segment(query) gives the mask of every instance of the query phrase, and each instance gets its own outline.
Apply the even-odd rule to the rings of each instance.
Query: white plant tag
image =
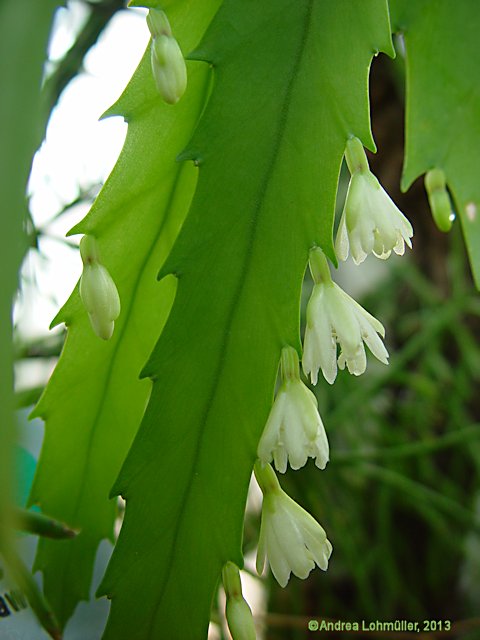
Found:
[[[36,619],[24,595],[19,588],[14,585],[8,578],[1,564],[0,565],[0,636],[1,640],[44,640],[49,637],[42,629]]]

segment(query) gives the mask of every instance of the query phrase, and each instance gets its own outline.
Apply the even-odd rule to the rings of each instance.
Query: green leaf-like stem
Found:
[[[206,61],[214,67],[214,87],[207,109],[190,144],[180,157],[199,164],[199,180],[189,215],[160,277],[173,273],[178,277],[178,289],[169,319],[144,372],[155,381],[144,420],[114,489],[128,502],[123,528],[100,592],[112,597],[112,609],[104,640],[131,637],[138,639],[200,640],[206,636],[212,596],[223,565],[229,560],[242,566],[241,541],[245,501],[258,441],[269,411],[282,346],[292,345],[299,351],[299,296],[310,247],[318,245],[334,260],[331,236],[338,176],[347,138],[354,134],[373,149],[368,113],[367,76],[372,54],[381,49],[392,52],[386,3],[380,0],[356,3],[345,0],[268,0],[261,2],[226,0],[197,50],[190,57]]]
[[[157,270],[168,254],[188,209],[197,179],[196,167],[176,163],[176,157],[191,136],[211,86],[207,66],[190,63],[189,87],[181,102],[173,108],[164,104],[156,90],[151,71],[150,54],[148,49],[124,94],[106,115],[122,114],[129,124],[126,141],[118,162],[87,217],[69,233],[91,233],[97,240],[102,260],[115,282],[119,292],[122,308],[111,339],[105,343],[94,334],[76,289],[53,323],[65,322],[68,327],[67,339],[58,365],[34,413],[46,420],[46,435],[30,502],[40,504],[45,512],[81,531],[75,539],[63,542],[40,540],[35,568],[43,570],[46,593],[63,626],[80,600],[89,598],[94,559],[99,542],[106,537],[112,539],[117,501],[109,499],[109,492],[139,425],[151,388],[150,380],[139,380],[139,375],[157,340],[170,309],[176,286],[173,276],[158,284]],[[219,0],[209,0],[193,11],[188,0],[181,0],[168,12],[176,35],[187,50],[197,43],[218,6]]]
[[[418,176],[434,168],[442,169],[446,176],[448,186],[455,200],[456,211],[460,218],[476,285],[480,290],[480,182],[478,178],[478,157],[480,145],[480,68],[478,62],[478,28],[480,24],[480,2],[433,1],[429,0],[390,0],[393,28],[403,33],[406,51],[407,82],[406,133],[406,148],[402,187],[405,191]]]

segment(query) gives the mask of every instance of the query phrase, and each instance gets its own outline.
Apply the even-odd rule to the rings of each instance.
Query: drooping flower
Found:
[[[100,263],[96,241],[93,236],[85,235],[80,242],[80,250],[83,263],[83,270],[79,290],[81,299],[88,313],[92,328],[98,337],[104,340],[110,339],[114,330],[114,322],[120,314],[120,300],[115,283],[104,265]]]
[[[257,449],[257,455],[264,464],[273,461],[277,470],[284,473],[288,462],[292,469],[298,469],[305,465],[308,457],[315,458],[315,465],[324,470],[329,458],[329,446],[323,423],[318,411],[318,404],[314,395],[300,379],[298,356],[295,350],[291,347],[287,347],[282,350],[281,368],[282,372],[282,383],[275,399]]]
[[[286,586],[292,572],[301,579],[305,579],[316,565],[326,572],[332,550],[332,546],[320,524],[282,490],[270,464],[264,467],[258,461],[255,466],[255,475],[263,494],[261,525],[256,564],[257,572],[262,574],[267,559],[275,578],[282,587]]]
[[[337,375],[337,364],[342,369],[346,367],[351,374],[360,375],[366,370],[366,361],[364,342],[375,357],[383,363],[388,365],[388,353],[380,337],[385,335],[384,326],[336,284],[332,281],[326,259],[322,251],[317,248],[310,253],[310,264],[315,284],[307,308],[306,326],[302,364],[305,375],[310,375],[313,384],[317,384],[318,372],[320,368],[326,380],[332,385]],[[341,349],[337,358],[337,343]]]
[[[224,566],[222,573],[222,577],[226,598],[226,617],[230,632],[233,640],[256,640],[256,634],[254,622],[251,610],[243,595],[239,569],[234,563],[229,561]]]
[[[154,79],[158,90],[164,101],[170,104],[176,104],[185,92],[187,84],[187,72],[184,58],[177,40],[173,36],[167,16],[163,11],[152,8],[147,16],[147,23],[152,36],[151,51],[151,62]]]
[[[350,250],[355,264],[360,264],[371,253],[382,259],[387,259],[393,250],[397,255],[403,255],[406,243],[411,249],[412,225],[394,203],[371,172],[361,143],[356,137],[348,141],[345,155],[351,174],[351,178],[335,242],[335,250],[339,259],[346,260]]]

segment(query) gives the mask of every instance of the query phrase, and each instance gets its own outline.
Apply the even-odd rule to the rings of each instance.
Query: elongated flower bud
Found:
[[[452,211],[450,198],[446,188],[446,178],[444,172],[440,169],[433,169],[426,174],[425,179],[425,186],[433,218],[440,231],[447,232],[451,229],[452,223],[455,216]]]
[[[84,236],[80,244],[80,250],[84,267],[80,282],[80,297],[88,313],[92,327],[97,336],[104,340],[108,340],[113,335],[114,323],[120,312],[120,300],[116,286],[108,271],[100,262],[96,242],[94,236]]]
[[[185,91],[187,83],[187,77],[185,61],[177,41],[173,36],[170,24],[166,15],[163,11],[156,9],[151,9],[147,16],[147,24],[152,37],[151,50],[151,60],[153,76],[158,90],[163,99],[169,104],[176,104]]]
[[[178,43],[174,37],[162,34],[153,38],[151,46],[151,61],[153,74],[157,88],[165,102],[169,104],[176,104],[185,92],[187,84],[187,75],[185,61]]]
[[[256,633],[252,613],[250,608],[243,596],[240,576],[238,568],[235,564],[229,561],[225,565],[222,573],[222,577],[226,596],[226,616],[230,632],[232,636],[233,640],[256,640]]]
[[[256,640],[256,633],[251,610],[248,604],[242,596],[241,598],[227,599],[226,608],[226,616],[230,632],[232,636],[233,640]]]

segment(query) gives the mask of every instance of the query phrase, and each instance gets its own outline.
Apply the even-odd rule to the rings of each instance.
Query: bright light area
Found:
[[[148,43],[149,35],[145,20],[145,10],[129,9],[117,13],[97,43],[86,56],[82,73],[67,86],[51,116],[45,142],[35,156],[29,184],[30,207],[36,227],[45,231],[45,235],[39,239],[39,252],[31,251],[25,262],[22,274],[23,293],[17,305],[15,319],[19,331],[27,338],[46,334],[51,321],[70,294],[81,273],[81,262],[77,250],[68,246],[78,244],[79,238],[65,239],[65,233],[87,213],[88,205],[76,206],[53,222],[56,215],[85,192],[97,191],[110,172],[121,150],[126,133],[126,125],[119,116],[99,121],[100,116],[118,99],[139,62]],[[72,1],[57,11],[54,32],[50,43],[48,72],[69,48],[88,17],[83,3]]]

